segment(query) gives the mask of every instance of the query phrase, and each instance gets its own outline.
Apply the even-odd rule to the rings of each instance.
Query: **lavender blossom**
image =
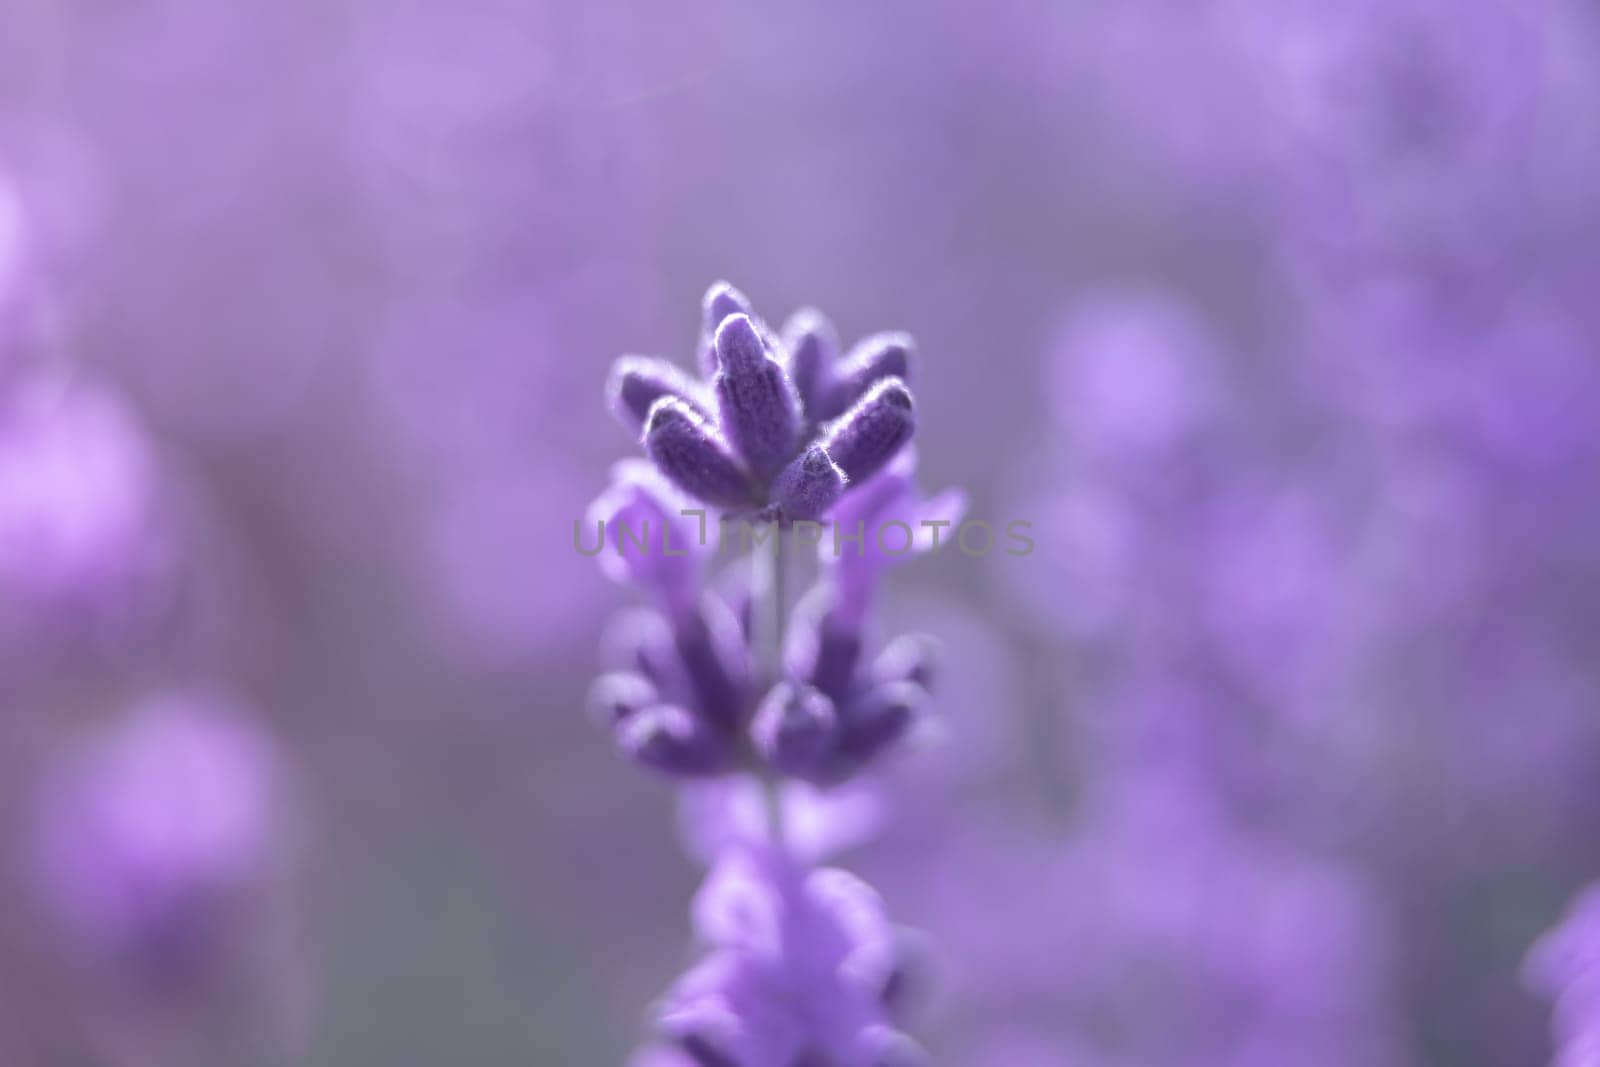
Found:
[[[613,486],[591,506],[585,523],[597,527],[602,566],[613,578],[652,595],[656,607],[624,615],[606,639],[609,672],[590,689],[590,713],[630,759],[682,782],[702,780],[690,839],[713,869],[696,907],[697,928],[710,953],[670,989],[657,1014],[660,1044],[641,1053],[640,1063],[702,1067],[906,1067],[926,1061],[893,1018],[905,972],[875,893],[847,874],[807,866],[849,831],[816,830],[815,813],[828,825],[845,809],[819,796],[815,787],[836,787],[870,769],[919,719],[933,674],[929,644],[914,637],[893,642],[875,660],[865,655],[867,615],[880,575],[896,552],[878,545],[849,563],[822,566],[822,581],[794,608],[788,603],[789,540],[799,538],[797,523],[835,514],[843,521],[917,523],[913,541],[923,548],[925,517],[937,528],[959,520],[965,499],[953,492],[925,502],[915,490],[914,403],[906,386],[911,341],[903,335],[878,335],[840,363],[831,329],[815,311],[792,319],[781,340],[772,335],[737,290],[718,282],[703,302],[702,367],[711,377],[714,417],[701,407],[702,389],[661,365],[628,356],[614,371],[609,391],[615,413],[630,428],[640,427],[651,465],[625,462],[613,470]],[[703,535],[692,551],[666,552],[674,536],[687,543],[693,514],[656,473],[695,500],[765,521],[771,547],[753,546],[749,577],[707,587]],[[759,796],[760,830],[750,830],[749,783]],[[857,808],[849,822],[873,821]],[[648,532],[661,531],[660,553]]]
[[[637,432],[642,432],[655,402],[664,397],[677,398],[703,416],[709,409],[699,383],[667,361],[647,356],[622,356],[614,366],[607,390],[613,413],[620,422]]]
[[[37,783],[26,856],[33,890],[54,938],[67,947],[84,1012],[106,1016],[87,1038],[100,1046],[96,1063],[218,1063],[222,1044],[243,1039],[258,1048],[292,1043],[302,1036],[305,990],[299,930],[285,890],[291,861],[288,783],[276,746],[230,699],[196,691],[172,691],[139,703],[68,751]]]
[[[657,1012],[661,1031],[701,1067],[783,1067],[804,1062],[833,1067],[906,1067],[925,1062],[915,1045],[895,1029],[889,998],[897,968],[896,939],[876,894],[860,880],[838,869],[805,869],[778,852],[737,850],[720,858],[695,902],[696,929],[710,952],[667,993]]]
[[[744,315],[757,322],[753,305],[743,293],[726,281],[717,281],[709,287],[702,300],[701,334],[697,350],[698,363],[701,373],[708,379],[716,373],[719,363],[716,347],[717,332],[725,320],[736,315]]]
[[[880,334],[865,340],[842,361],[830,325],[814,310],[800,313],[776,336],[756,314],[747,297],[726,283],[713,284],[703,301],[700,364],[707,381],[701,384],[663,361],[626,355],[614,367],[607,390],[614,414],[630,431],[641,432],[645,452],[668,479],[689,496],[735,515],[753,514],[783,522],[821,518],[849,489],[884,468],[912,437],[915,427],[915,404],[908,386],[912,343],[905,334]]]
[[[861,483],[885,467],[911,438],[915,427],[915,410],[911,394],[902,379],[890,377],[878,381],[851,407],[830,424],[824,435],[823,445],[851,484]]]
[[[848,480],[824,447],[813,443],[806,452],[787,466],[774,483],[774,501],[783,514],[797,520],[817,520],[828,512],[843,493]]]
[[[612,467],[612,486],[591,504],[583,523],[584,530],[594,529],[600,539],[599,558],[601,567],[612,580],[653,593],[670,609],[680,613],[692,601],[703,564],[711,546],[702,538],[698,524],[684,512],[692,510],[691,503],[674,490],[650,463],[629,459]]]
[[[837,363],[828,375],[813,413],[816,418],[825,419],[835,417],[855,404],[873,384],[887,378],[910,380],[914,342],[905,333],[883,333],[870,336],[857,343],[841,362]]]
[[[653,404],[646,419],[643,440],[646,452],[666,476],[685,492],[718,507],[736,509],[750,507],[757,499],[754,485],[712,425],[696,410],[675,397],[663,397]]]
[[[865,656],[866,643],[862,634],[835,607],[834,591],[820,586],[798,606],[785,653],[785,667],[793,677],[803,680],[802,694],[828,708],[828,729],[817,736],[808,736],[805,749],[790,745],[780,756],[783,772],[823,785],[838,782],[858,773],[908,733],[925,706],[931,668],[926,657],[927,645],[917,637],[892,646],[872,661]]]
[[[765,341],[748,315],[734,315],[724,320],[715,334],[718,369],[713,382],[721,424],[751,470],[759,476],[767,477],[786,464],[794,453],[799,432],[799,400],[786,374],[768,351]]]
[[[788,371],[807,417],[813,420],[822,417],[823,395],[829,385],[834,366],[840,355],[839,341],[834,327],[821,312],[813,308],[806,308],[795,313],[785,325],[782,332],[783,346],[788,358]]]
[[[210,929],[216,909],[270,881],[275,853],[282,846],[280,770],[271,743],[229,705],[178,693],[133,709],[127,720],[85,749],[47,782],[41,794],[34,851],[36,881],[46,903],[68,931],[98,955],[122,965],[156,971],[216,962],[208,956],[217,947]]]
[[[177,597],[180,575],[167,485],[151,444],[119,396],[106,389],[42,374],[27,377],[0,401],[0,654],[24,664],[24,655],[78,649],[101,652],[144,636],[168,618]]]

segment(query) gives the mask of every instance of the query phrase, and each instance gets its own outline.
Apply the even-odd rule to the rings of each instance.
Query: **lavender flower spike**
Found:
[[[750,480],[707,421],[689,405],[677,398],[665,397],[656,401],[649,412],[642,440],[647,453],[664,475],[690,496],[716,506],[734,508],[749,506],[756,501]]]
[[[818,519],[833,506],[846,489],[847,479],[822,445],[812,445],[804,454],[793,461],[778,476],[773,485],[773,500],[785,518],[803,520]]]
[[[731,829],[749,822],[735,798],[753,798],[760,833],[714,831],[700,837],[712,872],[697,901],[696,926],[709,954],[664,997],[652,1043],[635,1067],[921,1067],[927,1057],[899,1028],[906,970],[877,896],[843,871],[814,869],[820,842],[842,838],[801,818],[794,791],[839,786],[864,771],[917,724],[928,694],[932,655],[925,642],[900,641],[871,661],[864,636],[876,576],[892,555],[885,549],[846,563],[823,557],[818,584],[796,605],[785,578],[793,523],[833,515],[850,528],[887,513],[949,527],[965,503],[954,491],[927,502],[914,489],[914,404],[906,383],[911,341],[900,333],[871,336],[841,364],[834,330],[815,310],[796,314],[777,341],[738,290],[717,282],[702,303],[701,360],[709,387],[658,361],[626,356],[613,372],[610,401],[625,424],[642,426],[642,445],[654,466],[636,461],[613,468],[613,486],[590,507],[587,523],[619,526],[617,551],[598,560],[611,576],[654,595],[655,609],[632,614],[613,630],[605,674],[590,691],[590,712],[625,755],[686,785],[734,805],[725,813],[703,810],[696,824]],[[751,543],[747,565],[711,580],[666,482],[708,505],[767,524],[768,547]],[[649,528],[663,531],[662,558],[655,558]]]
[[[824,436],[823,445],[851,484],[860,484],[886,466],[912,437],[915,427],[915,413],[913,399],[903,380],[892,377],[878,382],[848,411],[829,426]]]
[[[768,355],[766,343],[750,317],[739,313],[724,320],[717,331],[715,343],[720,367],[713,383],[722,430],[758,476],[767,477],[785,465],[794,454],[800,429],[798,398],[782,367]]]

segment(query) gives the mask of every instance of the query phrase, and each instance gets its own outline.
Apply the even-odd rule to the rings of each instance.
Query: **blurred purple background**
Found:
[[[880,834],[845,854],[926,937],[933,978],[914,1030],[943,1065],[1096,1067],[1538,1064],[1551,1056],[1547,1005],[1521,979],[1524,955],[1600,868],[1600,16],[1583,0],[1108,0],[998,5],[111,0],[11,0],[0,12],[0,856],[0,1064],[621,1064],[642,1034],[645,1008],[685,960],[695,865],[680,853],[669,789],[623,768],[581,712],[605,616],[627,599],[572,549],[570,529],[631,443],[603,412],[605,370],[624,351],[692,359],[699,293],[727,276],[776,320],[804,303],[824,307],[847,337],[894,327],[918,337],[922,482],[966,487],[977,518],[1033,522],[1035,553],[975,560],[947,550],[893,576],[889,619],[940,636],[942,740],[895,766]]]

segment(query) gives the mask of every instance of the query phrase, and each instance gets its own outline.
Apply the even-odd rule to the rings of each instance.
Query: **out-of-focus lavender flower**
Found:
[[[1210,333],[1193,310],[1174,297],[1160,292],[1125,288],[1104,290],[1080,297],[1059,327],[1051,348],[1051,408],[1071,442],[1087,459],[1126,465],[1152,462],[1189,443],[1217,417],[1222,398],[1220,358]]]
[[[46,903],[76,941],[100,960],[162,978],[217,965],[216,952],[227,944],[226,918],[246,895],[259,891],[271,878],[283,844],[281,771],[271,742],[235,707],[203,696],[176,693],[149,701],[96,737],[46,781],[40,792],[34,858],[38,887]]]
[[[666,996],[657,1011],[660,1029],[702,1067],[780,1067],[800,1063],[828,1064],[832,1067],[897,1067],[925,1062],[913,1044],[895,1029],[889,996],[898,965],[895,936],[875,892],[855,877],[836,869],[806,869],[778,851],[738,849],[721,856],[695,902],[696,931],[710,951]]]
[[[917,635],[904,635],[872,657],[867,656],[866,638],[857,624],[837,610],[837,592],[821,585],[797,607],[784,657],[785,667],[799,686],[798,693],[827,709],[827,723],[816,743],[785,758],[771,738],[762,734],[763,714],[773,715],[782,709],[769,703],[757,715],[757,747],[765,757],[781,761],[785,773],[827,785],[841,781],[865,767],[912,729],[926,704],[934,657],[931,643]]]
[[[962,1063],[990,1048],[1034,1045],[1058,1050],[1058,1063],[1123,1064],[1395,1064],[1401,1061],[1390,999],[1386,930],[1381,908],[1362,883],[1342,870],[1306,860],[1234,828],[1202,782],[1170,766],[1108,777],[1095,790],[1074,834],[1050,834],[1014,817],[941,844],[933,912],[926,918],[943,944],[953,985],[944,1014],[953,1022]],[[955,873],[980,863],[989,874],[981,891]]]
[[[614,671],[601,677],[591,689],[590,706],[600,724],[613,731],[623,752],[666,773],[698,776],[726,772],[739,764],[744,750],[743,730],[751,713],[751,656],[736,616],[726,602],[713,593],[704,593],[665,616],[649,610],[625,617],[613,631]]]
[[[116,646],[165,619],[175,606],[180,575],[170,496],[151,444],[121,400],[109,390],[68,378],[42,374],[28,379],[0,400],[0,642],[13,656],[20,647],[79,645],[98,650]]]
[[[1091,292],[1073,304],[1054,331],[1047,366],[1054,431],[1034,449],[1056,460],[1050,476],[1032,475],[1015,489],[1012,513],[1032,520],[1044,547],[1022,566],[999,556],[992,562],[1003,588],[1024,608],[1069,640],[1138,643],[1168,626],[1182,591],[1174,585],[1172,570],[1184,565],[1187,541],[1172,532],[1196,522],[1196,506],[1214,467],[1215,444],[1227,417],[1220,346],[1197,311],[1175,296],[1150,289],[1120,287]]]
[[[66,961],[73,1014],[100,1063],[211,1063],[241,1048],[265,1049],[299,1041],[304,1024],[304,962],[296,914],[284,890],[291,863],[288,783],[276,746],[229,698],[201,691],[171,691],[137,704],[115,721],[99,725],[49,768],[36,787],[27,857],[33,892]]]
[[[1525,961],[1524,976],[1529,987],[1553,1001],[1553,1035],[1557,1051],[1551,1067],[1587,1067],[1600,1059],[1600,890],[1590,888],[1580,895],[1560,925],[1540,939]]]

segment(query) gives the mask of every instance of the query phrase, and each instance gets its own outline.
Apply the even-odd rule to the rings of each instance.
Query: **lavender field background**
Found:
[[[917,452],[925,488],[964,487],[975,518],[1033,523],[1031,555],[936,553],[889,576],[884,623],[939,638],[938,728],[867,786],[876,814],[842,854],[918,934],[926,964],[908,1027],[938,1064],[980,1067],[1496,1067],[1600,1061],[1600,903],[1573,906],[1600,870],[1600,17],[1585,0],[1078,0],[1057,4],[512,3],[507,0],[8,0],[0,24],[0,1066],[622,1064],[645,1041],[648,1008],[690,956],[689,899],[702,872],[681,847],[672,788],[626,767],[583,711],[608,616],[630,599],[573,548],[573,526],[634,444],[604,409],[607,369],[625,351],[693,362],[702,292],[727,277],[776,320],[814,303],[849,337],[901,328],[917,337]]]

